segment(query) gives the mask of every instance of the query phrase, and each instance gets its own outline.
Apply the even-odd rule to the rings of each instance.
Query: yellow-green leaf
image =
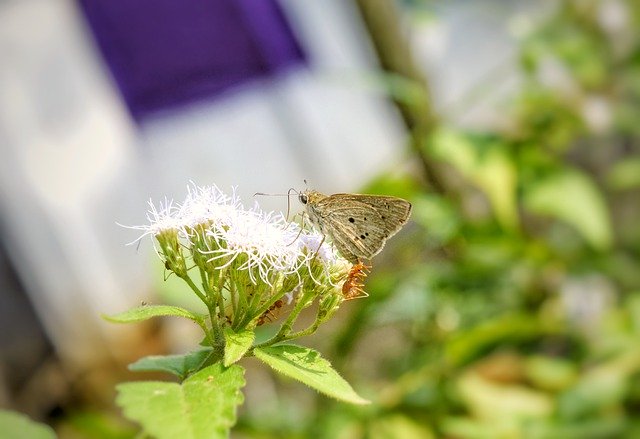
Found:
[[[255,338],[255,334],[253,330],[246,329],[237,333],[229,328],[225,328],[224,332],[225,340],[224,365],[228,366],[240,360],[252,345]]]
[[[141,372],[158,371],[167,372],[175,375],[182,381],[191,374],[198,371],[203,365],[213,363],[212,358],[217,353],[211,348],[205,348],[182,355],[156,355],[144,357],[129,365],[129,370]]]
[[[144,321],[154,317],[163,316],[174,316],[186,318],[200,323],[203,319],[203,316],[192,312],[181,307],[165,305],[144,305],[113,315],[104,315],[103,319],[116,323],[131,323]]]
[[[26,438],[35,439],[55,439],[56,435],[52,428],[46,425],[34,422],[24,415],[20,413],[4,410],[0,410],[0,437],[10,439]]]
[[[172,439],[227,438],[231,427],[235,424],[237,406],[243,402],[241,390],[245,383],[243,368],[237,365],[226,368],[220,363],[216,363],[193,375],[180,384],[167,382],[149,381],[124,383],[117,386],[118,396],[116,402],[123,410],[126,417],[139,423],[146,434],[159,439]]]
[[[297,380],[329,396],[342,401],[357,404],[369,404],[368,400],[361,398],[345,380],[334,370],[329,362],[321,357],[317,351],[296,345],[279,345],[254,349],[255,356],[278,372],[289,377]]]
[[[447,129],[442,129],[434,135],[430,143],[431,153],[442,160],[451,164],[464,176],[483,191],[490,202],[497,219],[504,228],[512,230],[517,228],[519,222],[516,199],[517,175],[515,166],[505,151],[498,142],[490,139],[474,142],[473,138]]]
[[[528,209],[535,213],[554,217],[571,225],[595,248],[604,250],[610,247],[612,239],[612,234],[609,213],[604,199],[601,192],[592,180],[584,174],[575,170],[570,170],[556,173],[539,182],[525,193],[524,202]]]

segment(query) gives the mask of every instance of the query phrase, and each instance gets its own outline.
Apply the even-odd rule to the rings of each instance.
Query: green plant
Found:
[[[336,312],[343,299],[341,286],[351,266],[323,242],[323,237],[300,229],[296,224],[286,222],[282,216],[263,212],[256,208],[245,210],[235,196],[229,197],[215,187],[193,187],[184,203],[177,205],[167,202],[158,209],[151,203],[150,224],[136,227],[155,239],[157,251],[167,271],[185,282],[208,311],[202,314],[181,307],[165,305],[146,305],[105,318],[110,321],[120,323],[140,322],[154,317],[172,316],[190,319],[202,329],[201,349],[181,355],[145,357],[130,365],[133,371],[161,371],[175,375],[179,382],[144,381],[124,383],[117,386],[117,403],[128,418],[138,422],[146,433],[158,438],[193,437],[226,437],[236,420],[236,407],[243,402],[244,370],[237,362],[245,356],[254,356],[280,374],[293,378],[333,398],[353,404],[367,404],[317,351],[287,342],[313,333]],[[273,336],[261,342],[255,342],[255,328],[266,322],[276,310],[284,315],[282,324]],[[295,325],[301,312],[312,305],[316,307],[315,317],[312,323],[300,329]]]

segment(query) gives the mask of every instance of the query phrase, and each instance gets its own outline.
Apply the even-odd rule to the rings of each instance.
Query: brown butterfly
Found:
[[[407,201],[398,197],[378,195],[352,194],[334,194],[328,196],[313,190],[307,190],[299,194],[299,201],[305,205],[306,212],[315,228],[324,235],[329,237],[341,255],[353,264],[358,264],[363,261],[367,261],[380,252],[389,238],[399,231],[409,218],[411,210],[411,204]]]

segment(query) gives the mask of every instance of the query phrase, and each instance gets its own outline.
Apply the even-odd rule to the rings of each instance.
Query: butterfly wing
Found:
[[[344,200],[352,200],[361,203],[367,204],[375,209],[381,221],[384,225],[384,229],[388,232],[387,239],[397,233],[408,220],[412,207],[411,203],[401,198],[391,196],[359,194],[335,194],[340,196]]]
[[[315,213],[319,215],[321,222],[325,224],[324,231],[331,239],[341,255],[350,262],[355,263],[370,259],[382,250],[387,239],[398,231],[407,220],[412,206],[408,202],[399,198],[369,195],[336,194],[327,197],[317,203],[317,208]]]

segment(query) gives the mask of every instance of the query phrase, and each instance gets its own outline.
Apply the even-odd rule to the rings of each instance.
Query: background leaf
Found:
[[[608,183],[612,188],[620,190],[635,188],[640,186],[640,157],[634,156],[621,161],[611,168],[607,175],[607,179]]]
[[[55,433],[51,427],[33,421],[23,414],[4,410],[0,410],[0,437],[10,439],[26,438],[33,439],[53,439],[57,437]]]
[[[202,438],[227,438],[231,427],[236,423],[236,407],[243,402],[243,396],[240,390],[245,384],[243,368],[236,365],[226,368],[219,362],[204,369],[185,380],[182,384],[164,382],[150,381],[124,383],[117,386],[118,396],[116,402],[123,410],[126,417],[141,424],[146,434],[162,439],[177,438],[191,439]]]
[[[497,219],[505,229],[515,229],[518,225],[518,218],[516,198],[517,175],[515,166],[507,154],[505,149],[498,139],[477,137],[477,138],[447,129],[440,129],[432,138],[430,144],[431,153],[452,165],[464,176],[483,191],[491,204]]]
[[[592,180],[584,174],[577,171],[568,169],[562,172],[558,172],[538,182],[526,192],[524,201],[529,210],[539,214],[552,216],[562,220],[576,228],[591,245],[601,250],[609,248],[612,240],[611,228],[607,206],[601,193]]]
[[[282,374],[295,379],[327,395],[342,401],[357,404],[369,404],[368,400],[361,398],[343,378],[334,370],[329,362],[321,357],[317,351],[296,345],[280,345],[254,349],[255,356],[278,372]]]

